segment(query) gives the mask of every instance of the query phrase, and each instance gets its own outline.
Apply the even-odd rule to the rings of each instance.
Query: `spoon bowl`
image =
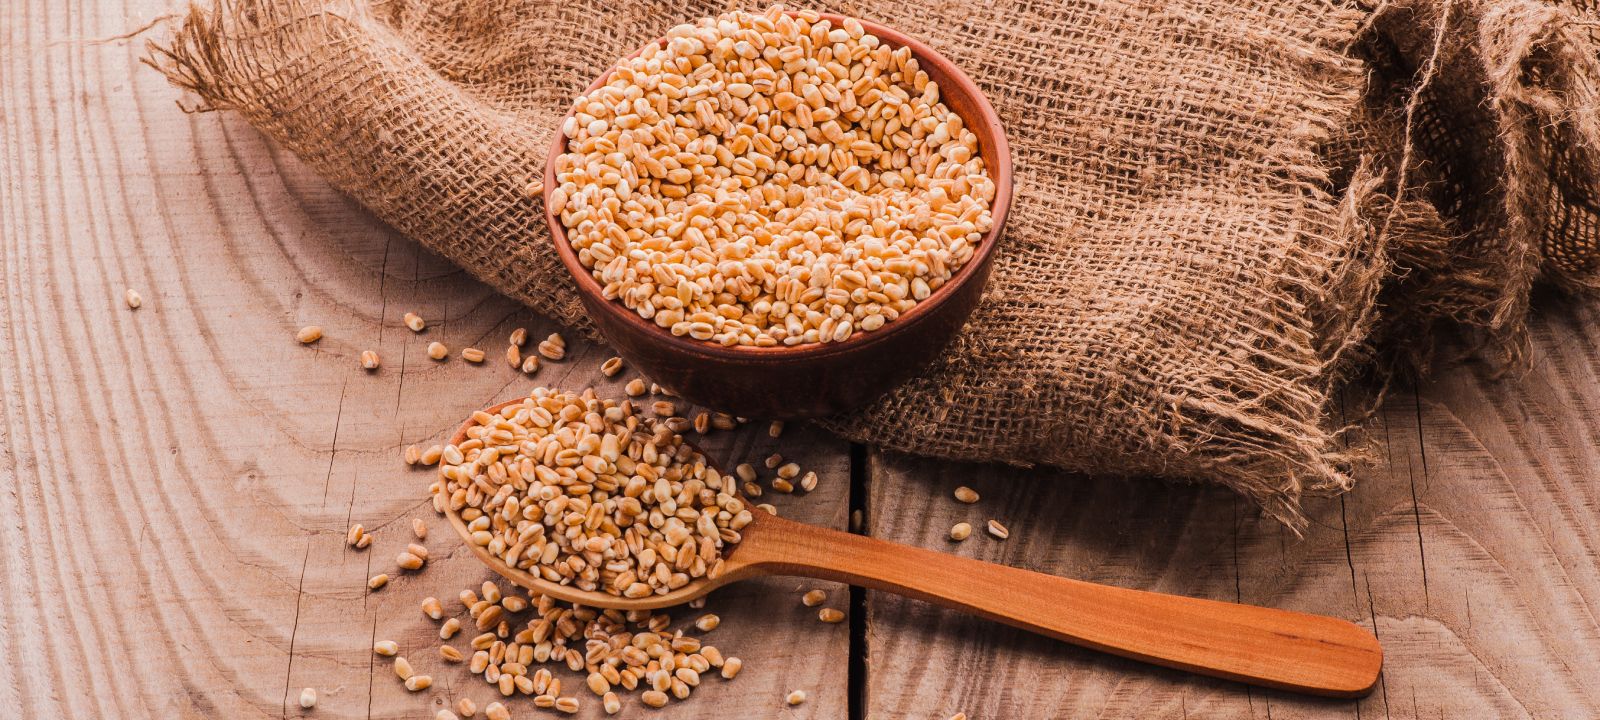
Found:
[[[495,572],[531,592],[592,607],[643,610],[685,604],[729,583],[764,575],[792,575],[841,582],[894,593],[976,615],[1073,644],[1171,668],[1282,690],[1332,697],[1363,697],[1375,687],[1382,665],[1382,651],[1375,636],[1365,628],[1337,618],[1095,584],[971,559],[792,521],[752,508],[753,520],[741,530],[741,541],[723,551],[724,571],[715,578],[697,578],[675,591],[636,599],[557,583],[511,565],[473,542],[465,520],[445,502],[444,509],[451,524],[474,554]],[[457,445],[466,441],[474,420],[466,420],[450,441]],[[520,398],[485,409],[490,415],[525,400]]]

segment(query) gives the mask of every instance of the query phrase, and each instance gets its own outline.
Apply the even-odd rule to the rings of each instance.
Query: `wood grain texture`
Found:
[[[1386,654],[1379,689],[1361,702],[1319,700],[1183,675],[1092,653],[880,593],[869,593],[867,717],[946,717],[959,710],[974,718],[1072,717],[1427,718],[1582,718],[1600,715],[1600,690],[1585,679],[1600,650],[1593,604],[1600,595],[1596,529],[1600,490],[1600,340],[1593,335],[1600,313],[1595,303],[1568,308],[1547,298],[1535,327],[1535,361],[1530,373],[1502,381],[1472,365],[1448,368],[1416,390],[1393,395],[1372,427],[1380,455],[1352,494],[1311,503],[1312,526],[1301,542],[1224,492],[873,456],[867,525],[879,536],[1069,577],[1338,616],[1375,628]],[[1012,537],[1002,542],[977,533],[960,545],[944,538],[951,523],[992,518],[1008,524]],[[983,494],[976,506],[955,503],[950,492],[963,483]]]
[[[617,393],[631,372],[599,382],[598,365],[610,352],[574,342],[567,361],[547,364],[533,380],[509,369],[501,356],[512,328],[525,325],[535,341],[555,329],[368,217],[236,118],[223,114],[185,115],[176,105],[181,96],[139,61],[141,41],[84,42],[136,28],[178,6],[165,0],[110,2],[22,0],[0,4],[0,416],[0,648],[0,716],[24,718],[299,718],[299,689],[312,685],[322,693],[315,718],[421,718],[464,693],[484,704],[497,693],[436,657],[436,625],[417,610],[425,594],[448,600],[491,577],[426,505],[429,472],[408,470],[398,458],[405,444],[436,442],[473,409],[526,391],[535,382],[580,388],[592,382]],[[794,717],[835,718],[845,714],[848,628],[822,625],[798,601],[796,581],[772,580],[741,585],[714,596],[707,609],[724,617],[708,640],[747,664],[737,681],[709,680],[693,699],[651,716],[692,717],[712,708],[750,717],[775,712],[790,689],[806,687],[811,699]],[[826,479],[816,494],[774,500],[793,517],[842,528],[848,515],[848,453],[844,444],[799,430],[771,441],[762,427],[712,435],[704,445],[732,463],[783,449]],[[426,693],[408,694],[370,645],[393,638],[436,685]],[[393,557],[411,538],[410,518],[427,520],[433,557],[421,574],[396,574]],[[483,366],[427,360],[423,347],[432,340],[487,350]],[[378,535],[365,553],[346,549],[343,534],[356,521]],[[578,674],[557,672],[586,705],[579,717],[603,716]],[[314,346],[299,346],[292,335],[305,324],[322,324],[327,336]],[[369,375],[356,362],[363,348],[379,351],[384,366]],[[431,327],[416,336],[400,323],[408,310],[426,317]],[[365,579],[380,571],[396,577],[386,589],[368,593]],[[121,300],[128,286],[143,294],[144,307],[130,311]],[[527,697],[512,705],[520,718],[536,713]]]

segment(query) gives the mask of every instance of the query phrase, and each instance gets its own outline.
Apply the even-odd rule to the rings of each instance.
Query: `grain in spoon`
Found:
[[[894,593],[970,613],[1081,646],[1168,667],[1273,688],[1333,697],[1361,697],[1373,689],[1382,665],[1382,651],[1372,633],[1352,623],[1331,617],[1107,586],[1048,575],[799,523],[753,509],[747,522],[732,534],[738,542],[722,547],[715,570],[691,579],[676,578],[672,587],[659,586],[643,596],[629,597],[585,589],[513,565],[475,539],[463,506],[447,501],[440,503],[450,522],[481,561],[499,574],[534,593],[594,607],[643,610],[686,604],[726,584],[764,575],[793,575],[842,582]],[[533,408],[549,434],[563,427],[578,436],[599,429],[598,413],[538,413],[539,395],[494,405],[463,424],[450,443],[474,456],[498,448],[532,448],[503,428]],[[464,482],[485,493],[511,494],[472,458],[462,457],[473,476]],[[547,443],[539,461],[552,463],[539,476],[550,480],[558,464],[572,476],[573,455],[560,457]],[[499,424],[503,432],[487,447],[483,443],[485,420]],[[718,492],[738,497],[732,476]],[[524,469],[533,463],[523,454],[517,457]],[[603,461],[583,466],[608,469]],[[504,468],[492,474],[504,479]]]

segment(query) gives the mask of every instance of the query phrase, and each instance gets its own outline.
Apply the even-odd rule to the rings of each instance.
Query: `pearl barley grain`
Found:
[[[552,333],[546,340],[539,343],[536,349],[539,354],[552,361],[558,361],[564,358],[566,350],[566,344],[564,339],[557,333]]]
[[[790,16],[775,8],[764,13],[734,12],[671,28],[665,41],[619,63],[601,87],[575,100],[573,117],[562,127],[568,149],[557,161],[549,208],[562,222],[579,260],[603,287],[604,294],[678,336],[724,345],[769,346],[837,342],[884,326],[941,287],[969,260],[993,223],[990,209],[997,189],[980,156],[977,136],[940,98],[941,89],[905,48],[892,48],[851,22],[840,28],[813,15]]]

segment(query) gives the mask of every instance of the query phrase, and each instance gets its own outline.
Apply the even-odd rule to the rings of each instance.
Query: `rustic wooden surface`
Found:
[[[946,717],[960,710],[975,718],[1084,717],[1371,718],[1590,718],[1600,716],[1600,690],[1586,676],[1600,657],[1600,627],[1590,606],[1600,595],[1594,545],[1600,522],[1600,336],[1600,306],[1563,307],[1546,299],[1536,324],[1532,370],[1499,383],[1480,367],[1450,367],[1416,390],[1394,393],[1371,428],[1379,458],[1352,494],[1309,502],[1312,523],[1303,540],[1262,519],[1225,491],[1093,479],[873,455],[866,527],[879,536],[1031,569],[1128,586],[1333,615],[1374,627],[1385,650],[1385,670],[1377,691],[1358,703],[1311,699],[1138,666],[878,593],[867,594],[868,717]],[[944,539],[950,525],[964,519],[976,525],[996,517],[1012,530],[1006,542],[976,533],[960,545]],[[980,491],[981,501],[969,507],[949,498],[962,483]]]
[[[321,689],[317,718],[425,718],[447,698],[493,694],[432,654],[433,624],[416,610],[422,595],[449,596],[488,577],[425,506],[426,471],[408,471],[397,459],[404,444],[438,439],[470,410],[542,383],[581,386],[595,381],[604,348],[582,347],[530,380],[503,365],[504,336],[522,325],[536,338],[553,329],[376,222],[232,116],[179,113],[176,92],[137,62],[141,42],[113,37],[178,7],[167,0],[16,0],[0,5],[0,558],[0,701],[4,717],[297,718],[300,687]],[[725,590],[707,608],[725,617],[712,642],[749,662],[738,681],[708,683],[691,702],[648,717],[944,718],[1115,717],[1592,717],[1600,714],[1600,689],[1586,680],[1600,653],[1591,601],[1600,596],[1600,564],[1596,564],[1600,311],[1544,304],[1531,373],[1499,385],[1480,369],[1460,366],[1391,399],[1374,427],[1382,457],[1353,495],[1314,503],[1312,530],[1299,542],[1224,492],[922,461],[868,453],[801,430],[773,442],[758,428],[713,436],[708,445],[726,458],[761,457],[776,447],[820,471],[825,484],[810,497],[777,499],[785,515],[842,528],[856,506],[871,534],[1074,577],[1338,615],[1375,626],[1389,656],[1381,688],[1361,703],[1307,700],[1106,658],[893,597],[856,591],[849,624],[823,626],[795,600],[804,580],[771,580]],[[364,579],[391,566],[413,516],[430,521],[435,559],[373,594]],[[437,681],[433,691],[409,695],[368,650],[375,637],[397,639]],[[956,546],[943,538],[955,520],[1003,520],[1013,535],[1003,543],[980,533]],[[429,340],[488,350],[483,367],[425,359]],[[378,532],[373,549],[354,553],[341,540],[352,521]],[[292,342],[296,327],[321,323],[328,337],[309,349]],[[976,506],[957,505],[948,492],[964,482],[985,495]],[[385,366],[370,376],[355,361],[367,347],[381,353]],[[433,323],[420,337],[399,325],[408,310]],[[811,697],[801,708],[782,708],[781,696],[799,687]],[[146,298],[137,312],[121,304],[128,286]],[[582,717],[600,715],[588,697]]]

